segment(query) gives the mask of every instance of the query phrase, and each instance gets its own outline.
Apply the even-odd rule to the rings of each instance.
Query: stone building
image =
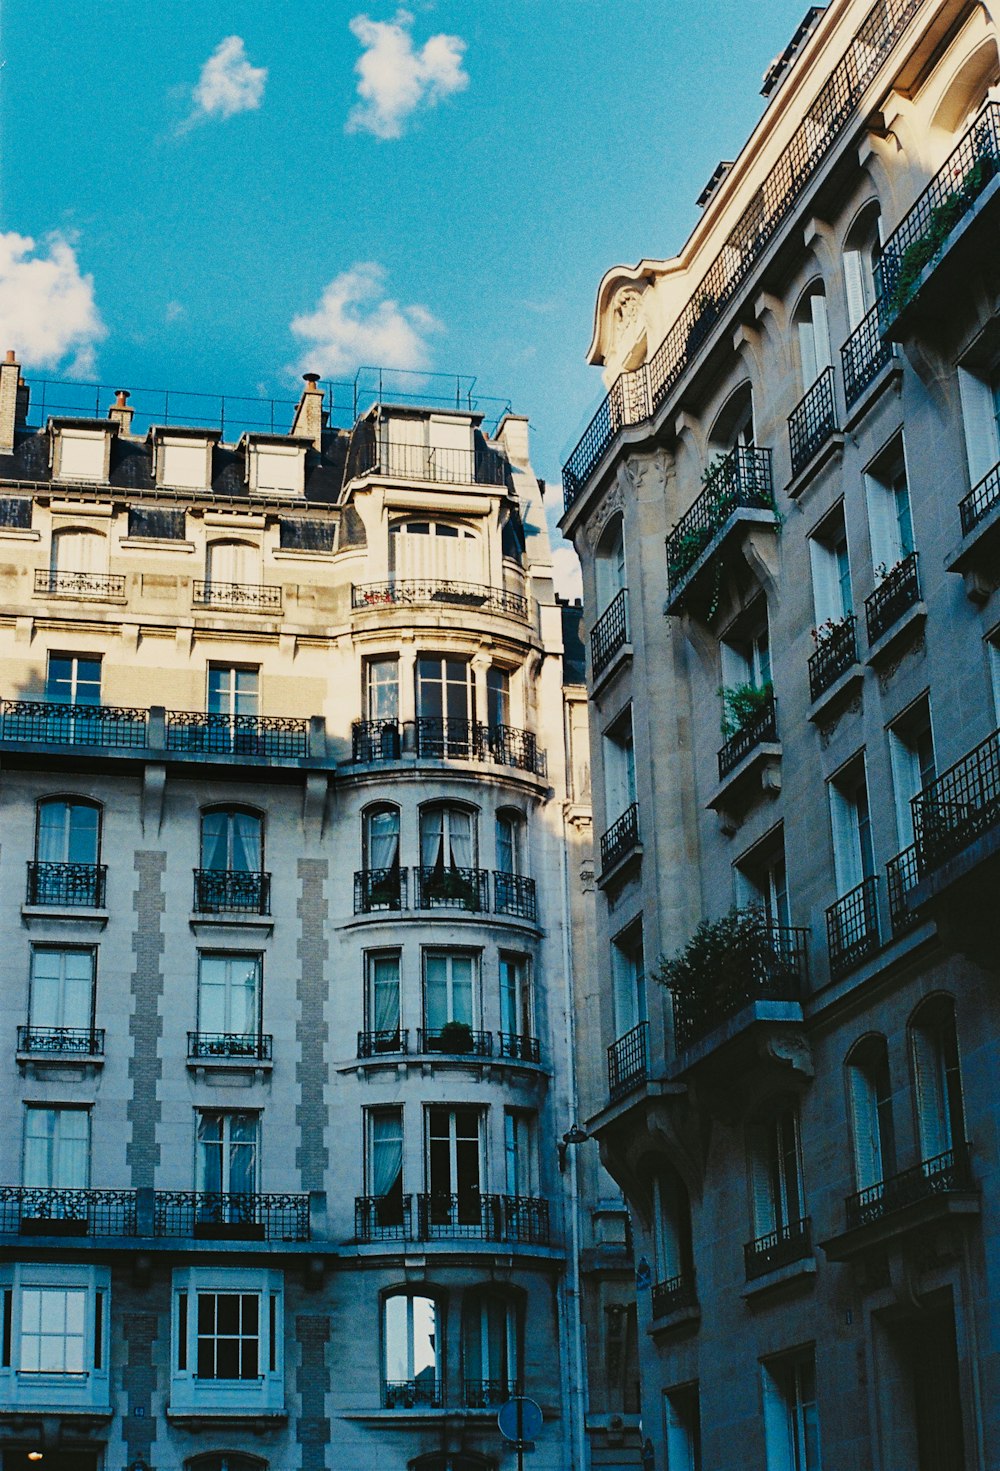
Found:
[[[810,12],[765,79],[766,110],[737,160],[719,165],[701,197],[702,217],[678,257],[609,270],[599,288],[590,361],[603,368],[608,394],[564,468],[564,529],[583,558],[595,824],[600,837],[596,926],[605,1094],[586,1124],[628,1200],[636,1246],[643,1422],[658,1468],[944,1471],[1000,1465],[1000,1184],[997,1171],[998,931],[992,910],[1000,833],[1000,562],[1000,64],[995,13],[958,0],[835,0]]]
[[[85,415],[34,402],[11,353],[0,367],[0,920],[6,956],[0,1011],[7,1052],[0,1162],[0,1440],[4,1470],[277,1471],[406,1466],[426,1471],[486,1471],[510,1460],[497,1427],[498,1408],[517,1390],[542,1406],[534,1471],[582,1465],[586,1442],[578,1263],[582,1156],[561,1141],[575,1124],[572,909],[582,927],[594,898],[581,884],[590,833],[585,697],[563,648],[579,648],[579,611],[556,600],[540,487],[529,466],[527,421],[509,413],[490,436],[477,413],[376,403],[346,430],[328,426],[323,391],[310,376],[287,433],[252,427],[239,436],[206,426],[204,400],[184,400],[196,427],[164,413],[141,424],[125,391]]]

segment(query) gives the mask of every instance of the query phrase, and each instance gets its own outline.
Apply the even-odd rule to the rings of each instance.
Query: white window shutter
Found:
[[[841,615],[841,601],[836,558],[822,542],[812,537],[809,545],[813,584],[814,609],[817,626],[828,618],[840,619]]]
[[[725,688],[732,688],[750,682],[752,675],[752,669],[745,655],[738,649],[723,641],[720,646],[722,675],[722,683]]]
[[[963,368],[959,368],[958,377],[970,481],[970,487],[977,485],[997,463],[1000,458],[992,397],[989,387],[984,381]]]
[[[911,800],[920,791],[920,776],[918,759],[915,751],[903,741],[895,731],[889,731],[889,746],[896,814],[898,840],[901,848],[908,847],[914,840]]]
[[[816,292],[811,299],[811,306],[816,365],[815,377],[819,377],[822,372],[831,365],[831,356],[826,295],[821,292]]]
[[[894,566],[901,556],[901,544],[894,497],[890,489],[874,476],[864,475],[873,565],[876,569],[882,563],[887,571]]]
[[[856,250],[845,251],[843,259],[849,324],[852,331],[857,328],[867,312],[864,273],[868,266],[861,252]]]
[[[799,321],[798,326],[803,392],[807,391],[816,380],[818,375],[816,346],[814,324],[811,318]]]
[[[933,1159],[953,1146],[943,1083],[943,1062],[936,1038],[925,1027],[915,1026],[911,1032],[918,1125],[922,1161]]]
[[[747,1134],[753,1219],[753,1233],[755,1239],[770,1234],[777,1226],[773,1185],[770,1170],[771,1140],[774,1124],[757,1121],[749,1126]]]
[[[829,785],[829,795],[836,881],[838,895],[844,895],[861,883],[863,876],[863,868],[856,806],[832,781]]]
[[[785,1394],[770,1369],[763,1365],[761,1369],[764,1427],[767,1471],[795,1471],[792,1452],[789,1408]]]
[[[856,1178],[859,1191],[867,1189],[881,1182],[881,1150],[878,1129],[876,1104],[871,1082],[865,1070],[858,1066],[851,1066],[848,1071],[849,1081],[849,1097],[852,1119],[852,1130],[854,1146]]]

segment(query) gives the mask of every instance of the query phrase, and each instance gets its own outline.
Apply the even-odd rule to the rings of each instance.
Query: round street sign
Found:
[[[506,1440],[523,1442],[534,1440],[542,1430],[543,1418],[539,1405],[532,1399],[522,1396],[516,1396],[507,1401],[501,1408],[497,1418],[498,1428]]]

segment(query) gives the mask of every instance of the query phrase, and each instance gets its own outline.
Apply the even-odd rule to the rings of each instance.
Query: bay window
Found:
[[[62,1412],[106,1410],[109,1404],[109,1334],[110,1270],[106,1267],[64,1263],[22,1263],[0,1268],[0,1301],[3,1329],[0,1341],[0,1400],[6,1409]]]
[[[261,1268],[194,1267],[175,1270],[173,1277],[172,1349],[170,1412],[273,1413],[283,1410],[283,1274]]]

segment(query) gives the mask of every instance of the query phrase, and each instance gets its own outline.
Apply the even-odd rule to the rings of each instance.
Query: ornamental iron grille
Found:
[[[285,759],[302,759],[308,754],[306,719],[174,710],[166,712],[167,750],[199,754],[222,755]]]
[[[97,1057],[105,1055],[105,1028],[43,1027],[27,1025],[17,1027],[17,1052],[43,1055]]]
[[[534,923],[537,917],[535,880],[530,877],[504,872],[494,872],[494,908],[496,913],[523,918]]]
[[[500,1196],[470,1190],[456,1194],[444,1192],[418,1195],[418,1233],[421,1240],[448,1239],[480,1239],[498,1241],[503,1239],[503,1214]]]
[[[606,874],[639,846],[638,804],[633,803],[626,810],[612,825],[601,839],[601,850],[602,872]]]
[[[439,1028],[417,1030],[417,1053],[441,1053],[449,1055],[468,1055],[487,1059],[493,1055],[493,1034],[488,1031],[474,1030],[463,1022],[450,1022]]]
[[[975,528],[1000,502],[1000,464],[998,464],[961,500],[959,506],[963,536],[968,536]]]
[[[535,1197],[501,1196],[501,1203],[503,1240],[513,1243],[528,1245],[548,1245],[550,1240],[549,1200]]]
[[[355,1197],[355,1239],[359,1241],[400,1240],[411,1240],[412,1214],[412,1195],[392,1195]]]
[[[846,407],[850,409],[894,356],[893,342],[881,335],[879,320],[879,309],[877,304],[868,311],[841,349],[841,357]]]
[[[835,396],[835,376],[833,367],[828,367],[819,377],[792,412],[788,420],[792,476],[797,475],[838,429]]]
[[[464,910],[468,912],[489,912],[489,874],[487,870],[472,868],[460,868],[439,863],[433,866],[422,866],[414,869],[415,881],[415,908],[420,909],[435,909],[440,908]]]
[[[878,875],[872,875],[828,907],[826,914],[828,949],[831,978],[838,979],[849,972],[878,950],[880,945],[880,933],[878,911]]]
[[[265,915],[270,914],[271,873],[239,870],[195,869],[194,874],[194,912],[207,914],[243,913]]]
[[[155,1195],[154,1232],[157,1237],[210,1237],[289,1242],[310,1240],[309,1197],[304,1194],[230,1194],[211,1192],[157,1191]]]
[[[523,595],[490,586],[458,581],[441,580],[423,581],[408,579],[394,579],[383,583],[352,585],[352,608],[356,610],[377,607],[429,604],[437,603],[512,616],[524,620],[528,615],[528,599]]]
[[[422,1408],[440,1409],[444,1402],[444,1385],[441,1379],[421,1375],[419,1379],[407,1381],[383,1381],[383,1407],[388,1410]]]
[[[849,614],[823,633],[818,635],[816,651],[810,656],[808,663],[810,698],[814,702],[833,686],[839,678],[858,662],[856,635],[856,618],[854,614]]]
[[[676,1050],[683,1051],[709,1035],[724,1023],[759,1002],[800,1002],[808,977],[808,928],[772,925],[760,910],[750,910],[748,914],[760,916],[760,922],[753,924],[726,955],[720,956],[695,987],[672,987]]]
[[[868,641],[871,646],[888,631],[902,616],[910,608],[920,601],[920,590],[917,565],[918,553],[912,552],[889,570],[873,593],[865,601],[865,607]]]
[[[772,693],[767,695],[760,709],[749,722],[728,739],[718,753],[718,770],[720,780],[724,780],[754,748],[764,743],[776,743],[778,739],[776,720],[776,700]]]
[[[540,1064],[540,1044],[538,1039],[530,1036],[500,1032],[498,1036],[499,1040],[499,1057],[506,1059],[536,1064]]]
[[[502,1407],[511,1397],[523,1394],[523,1387],[519,1381],[504,1378],[500,1379],[478,1380],[465,1379],[464,1384],[464,1404],[466,1408],[481,1410]]]
[[[352,726],[352,762],[357,764],[400,760],[401,755],[401,734],[398,720],[386,718],[354,722]]]
[[[407,1029],[396,1028],[373,1031],[363,1031],[358,1033],[358,1059],[369,1059],[387,1055],[406,1055],[408,1051],[408,1041],[409,1033]]]
[[[661,1282],[654,1283],[651,1288],[651,1301],[652,1315],[654,1319],[662,1318],[683,1310],[695,1309],[698,1305],[694,1271],[689,1269]]]
[[[593,679],[599,677],[612,661],[617,653],[628,644],[628,596],[627,589],[622,588],[599,619],[591,633],[591,667]]]
[[[916,840],[918,864],[921,875],[931,872],[996,825],[1000,818],[1000,731],[996,731],[911,800]]]
[[[0,703],[0,732],[5,740],[73,745],[85,745],[135,749],[147,746],[147,710],[139,708],[112,707],[25,700],[5,700]]]
[[[395,865],[387,868],[378,868],[354,871],[354,910],[355,914],[378,912],[389,910],[398,911],[407,909],[408,874],[406,869]]]
[[[41,1188],[14,1186],[0,1186],[0,1234],[41,1235],[135,1236],[136,1232],[135,1196],[134,1191]]]
[[[811,1255],[811,1219],[807,1217],[788,1223],[744,1245],[745,1272],[747,1280],[752,1280],[781,1267],[803,1260]]]
[[[272,1057],[272,1035],[256,1033],[216,1033],[188,1032],[188,1055],[190,1059],[210,1060],[215,1059],[270,1061]]]
[[[80,863],[56,863],[29,861],[27,865],[27,903],[41,906],[103,908],[105,900],[107,865]]]
[[[919,881],[919,872],[917,846],[914,842],[886,864],[889,913],[893,937],[897,937],[915,927],[921,920],[920,911],[911,909],[907,904],[906,895]]]
[[[711,468],[706,488],[676,525],[666,541],[669,592],[673,595],[700,557],[711,545],[733,514],[740,509],[775,510],[770,449],[738,445],[716,466]]]
[[[609,1092],[610,1098],[613,1102],[644,1083],[648,1075],[648,1022],[642,1021],[607,1048]]]
[[[947,1151],[912,1168],[848,1197],[846,1201],[846,1217],[848,1230],[872,1224],[897,1211],[930,1198],[956,1193],[968,1193],[976,1189],[971,1169],[969,1144],[963,1141]]]
[[[203,580],[194,581],[193,602],[195,606],[214,607],[242,611],[280,612],[282,605],[282,591],[279,586]]]
[[[35,570],[34,589],[36,594],[85,600],[117,600],[125,598],[125,576],[47,568]]]

